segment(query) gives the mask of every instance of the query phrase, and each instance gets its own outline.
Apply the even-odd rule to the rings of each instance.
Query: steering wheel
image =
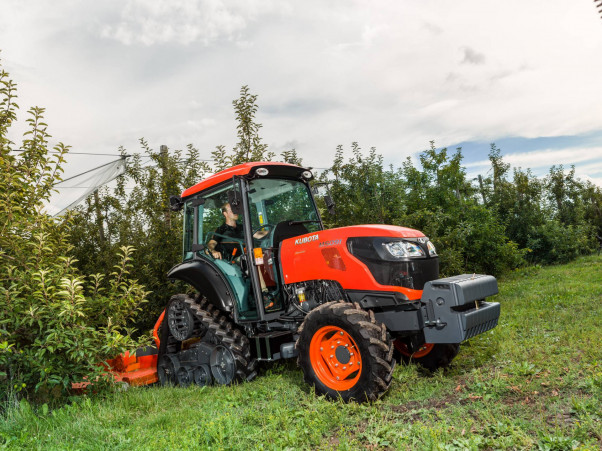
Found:
[[[254,237],[254,235],[258,232],[263,229],[267,229],[267,233],[261,238],[254,238],[256,239],[262,239],[269,235],[269,233],[273,228],[274,230],[275,226],[271,224],[266,223],[258,227],[252,231],[252,236]]]
[[[213,232],[208,232],[206,236],[205,242],[209,242],[211,238],[209,237],[218,236],[222,238],[221,244],[225,244],[234,245],[238,256],[244,245],[244,240],[220,234]],[[232,261],[232,255],[224,252],[224,250],[218,251],[216,246],[215,251],[211,251],[207,246],[204,251],[207,256],[214,260],[219,259],[213,255],[213,252],[217,252],[221,255],[221,259],[227,261]]]
[[[264,240],[270,236],[270,232],[277,226],[270,224],[266,223],[254,229],[253,228],[253,233],[250,235],[252,236],[254,240],[256,240],[260,242]],[[262,230],[264,230],[267,232],[261,238],[257,238],[256,239],[255,234]]]

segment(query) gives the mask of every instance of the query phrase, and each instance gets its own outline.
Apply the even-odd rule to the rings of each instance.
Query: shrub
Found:
[[[103,370],[98,363],[136,346],[125,326],[126,320],[138,310],[146,295],[144,288],[129,276],[133,248],[123,247],[120,252],[120,261],[110,276],[107,290],[98,289],[104,276],[96,275],[86,278],[76,270],[65,232],[71,219],[55,220],[43,212],[42,206],[62,172],[61,165],[69,148],[60,144],[49,150],[47,127],[42,118],[43,108],[32,108],[29,112],[28,127],[21,145],[22,152],[16,155],[11,150],[12,143],[8,138],[8,130],[16,118],[15,85],[0,67],[0,374],[2,395],[12,392],[38,400],[51,401],[69,393],[73,381],[104,379]]]
[[[565,263],[570,261],[580,255],[590,253],[595,250],[595,241],[592,237],[592,227],[586,224],[572,225],[566,225],[552,219],[537,227],[533,228],[530,232],[528,237],[527,246],[532,252],[532,259],[537,262],[541,262],[545,264],[560,263]]]

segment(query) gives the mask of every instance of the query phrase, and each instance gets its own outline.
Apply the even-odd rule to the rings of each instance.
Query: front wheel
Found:
[[[459,352],[460,344],[455,343],[447,344],[440,344],[426,343],[413,353],[410,352],[408,346],[400,338],[393,341],[396,353],[396,356],[406,363],[414,362],[420,365],[430,371],[434,371],[440,368],[448,367]]]
[[[300,335],[296,344],[299,354],[298,363],[304,374],[305,381],[314,386],[317,392],[333,399],[340,397],[346,402],[353,400],[362,402],[376,400],[390,387],[395,362],[393,358],[393,347],[386,328],[383,324],[376,321],[373,314],[362,309],[356,304],[339,301],[324,304],[309,313],[299,331]]]

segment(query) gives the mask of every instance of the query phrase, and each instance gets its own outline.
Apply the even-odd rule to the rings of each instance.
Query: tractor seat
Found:
[[[294,224],[290,225],[291,220],[286,220],[278,223],[275,228],[273,234],[273,248],[278,248],[280,244],[283,240],[297,236],[306,234],[309,232],[306,227],[302,224]]]

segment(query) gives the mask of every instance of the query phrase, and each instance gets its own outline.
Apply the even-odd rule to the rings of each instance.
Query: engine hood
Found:
[[[411,299],[420,299],[420,292],[416,290],[410,290],[397,286],[386,286],[377,282],[367,266],[360,260],[351,254],[347,246],[348,239],[360,237],[389,238],[418,238],[426,236],[421,232],[413,229],[388,225],[375,224],[352,226],[318,231],[282,240],[280,247],[280,253],[283,278],[285,284],[314,280],[336,280],[343,289],[359,290],[402,291]]]
[[[298,236],[282,241],[289,245],[298,245],[313,242],[325,243],[334,240],[345,241],[349,238],[356,237],[382,237],[405,238],[417,238],[426,236],[423,233],[417,230],[403,227],[379,224],[373,224],[369,225],[364,225],[350,226],[323,230]]]
[[[376,224],[371,224],[367,225],[360,225],[343,227],[319,231],[320,237],[333,234],[338,238],[361,237],[388,237],[411,238],[416,238],[426,236],[421,232],[414,229],[390,225]]]

